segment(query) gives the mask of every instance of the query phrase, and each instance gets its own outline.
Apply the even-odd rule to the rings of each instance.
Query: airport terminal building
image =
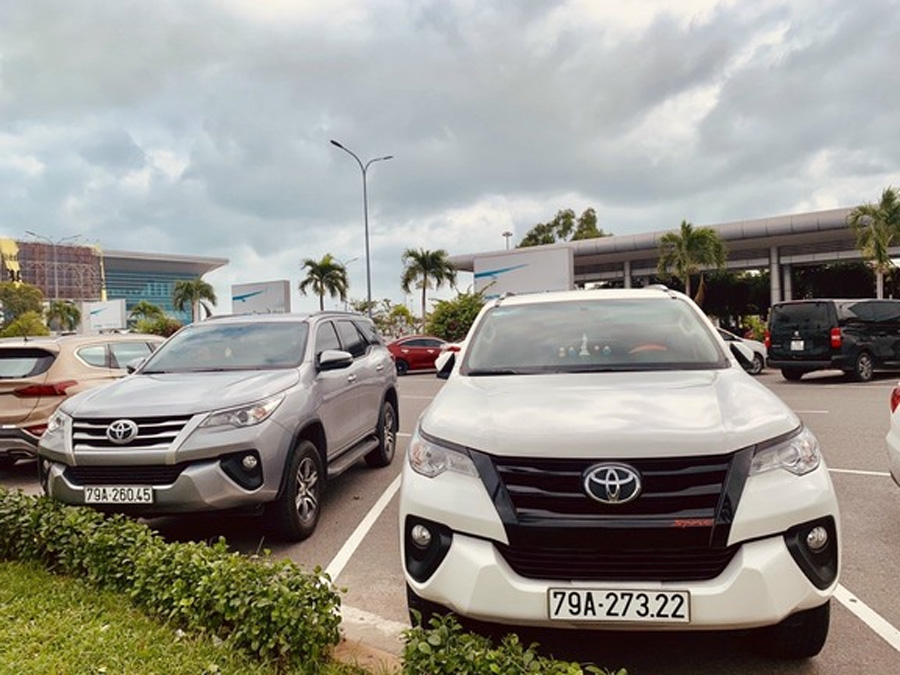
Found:
[[[60,299],[85,302],[122,299],[126,300],[126,312],[139,301],[145,300],[160,307],[170,316],[184,322],[191,321],[190,310],[176,311],[172,300],[175,283],[180,280],[192,280],[227,264],[229,259],[208,257],[121,251],[105,251],[95,246],[53,244],[40,241],[24,241],[2,238],[0,242],[2,280],[25,282],[39,287],[47,300]]]

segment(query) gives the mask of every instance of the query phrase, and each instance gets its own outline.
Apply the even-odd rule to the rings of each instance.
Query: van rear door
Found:
[[[771,310],[770,319],[770,329],[771,346],[769,350],[770,359],[782,361],[828,361],[832,356],[831,331],[838,326],[833,301],[812,301],[793,301],[774,305]]]

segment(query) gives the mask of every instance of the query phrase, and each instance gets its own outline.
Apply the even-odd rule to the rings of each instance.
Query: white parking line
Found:
[[[840,603],[854,614],[898,652],[900,652],[900,631],[855,596],[844,587],[839,585],[836,590],[834,596]]]
[[[325,572],[334,581],[338,578],[351,557],[377,520],[390,501],[399,489],[402,476],[398,475],[362,520],[348,539],[326,568]]]
[[[843,469],[829,468],[829,472],[832,473],[856,475],[886,477],[890,477],[890,473],[888,472]]]

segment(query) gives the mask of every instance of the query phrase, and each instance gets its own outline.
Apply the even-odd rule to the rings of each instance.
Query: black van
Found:
[[[789,380],[799,380],[804,374],[815,370],[840,369],[857,381],[869,381],[876,369],[900,369],[900,300],[852,299],[810,299],[776,303],[771,307],[766,338],[769,366],[781,369],[782,375]]]

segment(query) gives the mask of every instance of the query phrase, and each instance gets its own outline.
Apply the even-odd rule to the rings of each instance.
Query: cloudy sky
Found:
[[[0,0],[0,235],[27,240],[26,229],[53,239],[77,235],[106,249],[226,257],[230,265],[208,276],[218,292],[220,310],[230,311],[230,284],[287,278],[296,290],[302,261],[329,253],[348,263],[352,298],[366,297],[361,171],[353,158],[328,143],[335,138],[363,159],[393,154],[367,171],[373,297],[408,302],[399,288],[404,248],[446,249],[451,255],[504,249],[504,230],[519,240],[535,223],[548,220],[561,208],[594,208],[606,233],[627,234],[674,229],[683,218],[701,225],[876,202],[883,188],[900,183],[900,0],[87,0]],[[294,309],[313,310],[318,301],[294,291]],[[463,291],[472,275],[461,275]]]

